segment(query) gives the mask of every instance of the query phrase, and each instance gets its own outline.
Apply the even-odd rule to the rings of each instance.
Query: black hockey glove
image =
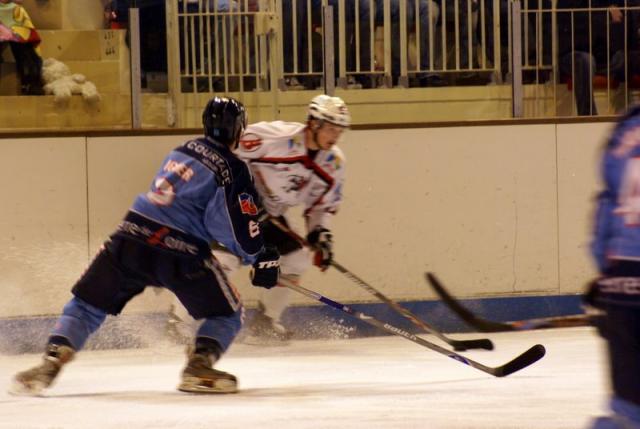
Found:
[[[599,290],[599,282],[604,277],[599,277],[593,280],[588,283],[586,287],[586,291],[582,297],[583,301],[585,304],[595,308],[602,308],[602,303],[598,301],[600,297]]]
[[[318,266],[321,271],[325,271],[331,264],[333,258],[332,247],[333,246],[331,233],[327,228],[318,227],[310,232],[307,237],[307,241],[314,251],[315,251],[313,261],[314,265]]]
[[[253,286],[263,287],[269,289],[277,285],[279,275],[280,257],[278,250],[274,247],[266,247],[259,255],[253,265],[250,275]]]

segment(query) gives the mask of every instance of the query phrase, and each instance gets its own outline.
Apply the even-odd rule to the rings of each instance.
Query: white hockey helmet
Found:
[[[308,109],[308,118],[327,122],[344,127],[350,127],[351,123],[351,117],[345,102],[339,97],[333,97],[323,94],[313,98],[310,103]]]

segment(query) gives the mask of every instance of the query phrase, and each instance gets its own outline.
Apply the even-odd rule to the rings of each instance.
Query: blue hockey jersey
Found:
[[[601,172],[605,188],[598,197],[594,237],[591,248],[601,273],[607,268],[610,260],[623,260],[640,261],[640,107],[635,107],[622,118],[611,134],[602,159]]]
[[[196,254],[205,245],[208,253],[208,244],[217,241],[242,259],[245,264],[252,264],[263,249],[263,242],[258,223],[258,218],[262,207],[250,173],[245,163],[236,157],[228,147],[208,138],[199,138],[187,142],[174,150],[166,157],[154,179],[148,192],[138,195],[120,230],[174,250],[181,250]],[[147,221],[168,227],[164,233],[141,231],[150,229],[143,225]]]

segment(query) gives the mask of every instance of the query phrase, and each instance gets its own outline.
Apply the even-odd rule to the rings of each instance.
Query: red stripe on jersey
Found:
[[[306,155],[300,155],[302,156],[288,157],[265,157],[250,161],[253,162],[259,162],[277,164],[292,164],[299,163],[304,165],[308,169],[312,170],[316,174],[324,181],[329,185],[330,189],[334,182],[334,178],[325,171],[317,164]]]

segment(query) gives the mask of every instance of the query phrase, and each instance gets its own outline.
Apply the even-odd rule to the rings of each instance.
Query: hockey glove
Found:
[[[331,233],[327,228],[318,227],[308,234],[307,241],[314,251],[313,263],[320,268],[321,271],[325,271],[331,264],[333,258],[332,247],[333,246]]]
[[[274,247],[265,247],[263,251],[258,256],[254,264],[250,274],[253,286],[263,287],[269,289],[275,286],[278,282],[280,262],[279,261],[280,256],[278,250]]]

